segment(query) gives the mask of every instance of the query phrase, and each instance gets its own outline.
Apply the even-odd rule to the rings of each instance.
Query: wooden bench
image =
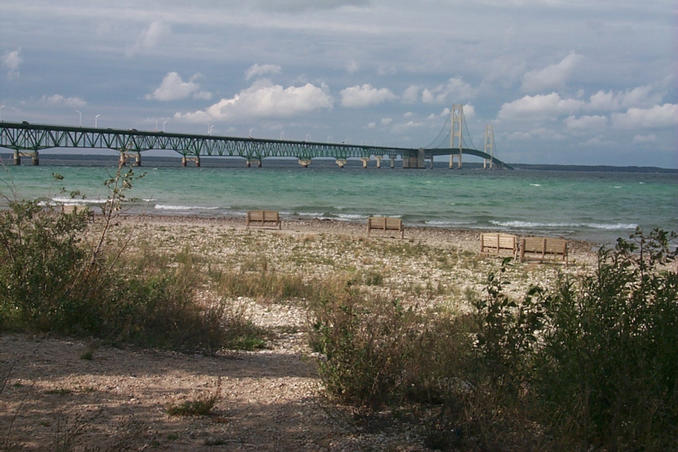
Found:
[[[82,213],[80,212],[86,211],[90,211],[90,210],[89,206],[84,205],[70,204],[62,204],[61,207],[61,212],[65,214]]]
[[[281,222],[278,211],[262,210],[257,210],[253,211],[247,211],[246,227],[248,230],[250,226],[261,227],[270,227],[274,228],[281,229]]]
[[[524,261],[527,255],[538,259],[542,262],[547,258],[562,258],[567,266],[568,262],[568,249],[566,239],[545,237],[523,237],[520,241],[520,260]]]
[[[503,251],[510,251],[513,256],[516,257],[518,253],[518,239],[516,235],[501,233],[481,233],[480,244],[481,242],[481,253],[488,253],[499,254]]]
[[[402,239],[404,236],[404,228],[402,223],[402,219],[398,218],[386,217],[369,217],[367,225],[367,232],[368,238],[372,230],[391,231],[399,231]]]

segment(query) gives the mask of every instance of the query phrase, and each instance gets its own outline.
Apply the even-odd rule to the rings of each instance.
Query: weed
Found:
[[[200,397],[194,400],[185,401],[179,404],[168,406],[166,410],[169,415],[174,416],[207,416],[212,414],[212,410],[221,397],[221,380],[219,377],[214,393]]]

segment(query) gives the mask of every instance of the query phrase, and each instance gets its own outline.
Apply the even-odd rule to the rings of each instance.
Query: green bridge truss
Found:
[[[434,156],[458,154],[461,150],[450,148],[420,149],[301,141],[171,133],[156,131],[141,131],[134,129],[127,130],[31,124],[27,122],[18,123],[0,122],[0,146],[19,152],[30,151],[36,153],[41,150],[53,148],[76,148],[109,149],[121,152],[142,152],[150,150],[172,150],[186,158],[198,158],[202,156],[219,157],[242,157],[248,160],[261,160],[267,157],[295,157],[301,160],[310,160],[314,158],[333,158],[339,160],[354,158],[387,157],[393,160],[399,157],[405,160],[420,162],[411,167],[421,167],[422,160],[430,159]],[[463,148],[462,153],[493,161],[495,166],[509,168],[507,164],[479,150]]]

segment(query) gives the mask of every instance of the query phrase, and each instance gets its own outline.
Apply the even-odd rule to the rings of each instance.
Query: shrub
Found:
[[[678,274],[668,271],[664,264],[676,258],[676,251],[671,252],[668,247],[669,239],[676,236],[656,229],[646,237],[639,230],[631,237],[632,241],[619,240],[614,250],[600,249],[597,271],[574,284],[565,280],[543,301],[547,309],[547,328],[544,332],[544,344],[535,355],[534,390],[545,420],[551,420],[550,425],[560,439],[575,438],[585,445],[591,444],[609,450],[664,450],[678,447],[678,319]]]
[[[544,449],[661,450],[678,449],[678,274],[668,269],[678,252],[669,250],[669,241],[677,236],[656,230],[646,236],[639,230],[628,241],[620,239],[613,250],[601,249],[594,273],[579,277],[560,277],[552,288],[531,287],[520,302],[512,301],[503,291],[505,270],[488,276],[485,297],[471,300],[475,311],[469,316],[451,316],[405,309],[398,303],[363,295],[349,284],[340,290],[316,296],[311,303],[311,346],[322,355],[319,361],[320,375],[328,391],[344,402],[373,408],[416,403],[438,408],[439,415],[421,418],[427,427],[426,442],[430,447],[535,450]]]
[[[0,329],[40,331],[80,336],[92,336],[115,342],[129,342],[141,345],[212,352],[228,343],[249,348],[262,345],[256,342],[257,329],[243,318],[225,319],[229,313],[223,302],[210,306],[198,305],[194,295],[204,278],[192,254],[178,253],[173,264],[169,259],[157,259],[153,265],[146,265],[139,272],[139,263],[123,254],[126,242],[118,244],[119,249],[112,250],[106,246],[116,213],[134,177],[131,171],[123,172],[121,167],[116,176],[107,181],[112,195],[103,206],[103,213],[94,242],[91,246],[83,241],[92,219],[87,212],[66,214],[43,208],[33,201],[11,202],[8,210],[0,212],[0,293]],[[230,323],[231,333],[225,330],[224,323]]]

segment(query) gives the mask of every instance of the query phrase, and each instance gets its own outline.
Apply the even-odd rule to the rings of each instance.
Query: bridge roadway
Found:
[[[375,158],[379,167],[382,158],[388,157],[392,168],[397,157],[401,157],[404,168],[425,168],[427,161],[435,156],[459,154],[460,148],[439,148],[423,149],[287,140],[172,133],[157,131],[147,131],[50,125],[31,124],[25,121],[21,123],[0,122],[0,146],[13,150],[15,163],[20,165],[22,157],[31,157],[34,165],[39,163],[39,151],[52,148],[87,148],[119,150],[121,162],[133,157],[137,165],[141,165],[141,153],[150,150],[173,150],[182,156],[182,164],[192,161],[199,167],[201,156],[218,157],[244,157],[248,167],[253,163],[259,167],[265,157],[297,157],[301,166],[308,166],[313,158],[334,158],[339,166],[343,166],[348,158],[360,158],[365,166],[370,158]],[[508,168],[512,167],[482,151],[469,148],[461,148],[462,154],[472,155],[494,162],[494,166]]]

